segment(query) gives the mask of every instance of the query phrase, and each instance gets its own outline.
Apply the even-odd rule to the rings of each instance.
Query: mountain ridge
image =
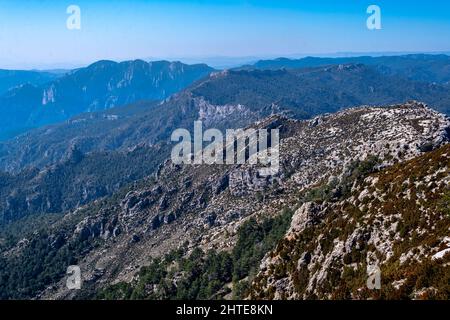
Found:
[[[298,59],[282,58],[267,60],[261,60],[252,65],[247,65],[236,69],[262,69],[303,68],[333,65],[350,64],[360,63],[377,68],[381,72],[388,75],[398,75],[406,79],[433,83],[448,84],[450,80],[450,56],[446,54],[407,54],[409,55],[391,56],[381,56],[377,57],[371,56],[341,57],[333,58],[307,57]]]
[[[384,105],[411,100],[421,100],[449,115],[450,91],[441,85],[432,85],[405,80],[394,76],[385,76],[372,68],[360,64],[356,65],[331,66],[296,70],[254,71],[227,71],[217,72],[208,77],[195,82],[185,90],[175,94],[160,103],[145,102],[104,112],[80,115],[67,122],[35,130],[9,141],[0,144],[0,169],[16,172],[30,165],[39,167],[60,160],[74,140],[83,152],[122,149],[141,143],[155,144],[163,140],[167,141],[174,129],[181,127],[190,129],[194,120],[202,120],[206,126],[215,126],[219,128],[244,127],[271,114],[281,113],[300,119],[306,119],[321,113],[335,112],[341,109],[361,105]]]
[[[12,70],[0,69],[0,95],[5,93],[9,90],[13,89],[17,87],[25,84],[40,85],[53,80],[57,78],[62,75],[51,71],[37,71],[33,70],[29,71],[25,70]]]
[[[148,63],[142,60],[126,61],[120,63],[104,60],[92,64],[87,67],[74,70],[50,82],[39,86],[29,85],[12,89],[0,97],[0,110],[2,114],[0,137],[7,137],[7,133],[13,131],[17,132],[26,128],[36,127],[65,120],[80,113],[106,109],[142,100],[160,100],[186,87],[191,83],[207,75],[214,70],[206,65],[185,65],[179,62],[158,61]]]

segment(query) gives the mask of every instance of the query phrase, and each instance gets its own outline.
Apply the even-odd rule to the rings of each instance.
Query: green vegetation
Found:
[[[19,255],[13,254],[9,257],[0,256],[0,299],[24,299],[32,297],[44,289],[49,285],[58,281],[65,273],[69,265],[76,264],[76,258],[81,252],[89,249],[89,242],[65,243],[64,238],[59,238],[49,241],[49,234],[43,231],[41,231],[22,248]]]
[[[312,189],[303,197],[302,202],[309,202],[334,201],[346,198],[351,194],[351,188],[355,181],[359,182],[369,175],[377,171],[377,167],[380,163],[380,159],[374,156],[371,156],[362,161],[353,161],[348,167],[341,180],[335,179],[328,183]]]
[[[88,253],[99,244],[96,240],[89,239],[83,240],[71,237],[77,224],[87,216],[97,214],[103,206],[110,205],[127,192],[126,187],[112,197],[104,199],[92,205],[87,209],[83,209],[61,220],[59,215],[53,215],[31,216],[0,227],[0,299],[29,299],[34,297],[47,287],[57,282],[64,276],[68,266],[76,264],[80,258]]]
[[[443,194],[442,200],[440,204],[440,208],[444,214],[446,214],[450,219],[450,189]]]
[[[256,275],[260,263],[265,254],[274,249],[276,244],[284,235],[290,223],[292,211],[286,209],[278,217],[266,219],[259,223],[253,218],[244,223],[238,231],[238,241],[232,252],[220,252],[212,251],[204,252],[200,249],[195,249],[187,256],[187,250],[185,246],[168,254],[162,259],[156,259],[148,266],[140,270],[138,280],[131,284],[121,283],[111,286],[98,293],[97,298],[102,299],[220,299],[231,293],[233,298],[242,298],[248,295],[250,279]]]
[[[238,242],[233,250],[234,272],[234,278],[236,281],[244,278],[250,275],[255,275],[256,271],[255,269],[259,264],[265,254],[274,248],[277,241],[283,237],[290,224],[292,213],[290,210],[286,209],[279,217],[272,219],[265,220],[260,224],[257,223],[255,219],[251,219],[242,226],[238,232]]]
[[[36,169],[26,170],[17,175],[0,174],[0,225],[16,221],[28,216],[42,214],[54,214],[63,212],[105,196],[109,196],[117,192],[122,188],[153,173],[167,153],[168,146],[159,148],[153,147],[140,147],[131,152],[96,152],[85,155],[75,149],[67,160],[43,172]]]

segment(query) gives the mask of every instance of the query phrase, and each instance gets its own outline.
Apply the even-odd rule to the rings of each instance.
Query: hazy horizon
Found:
[[[0,5],[0,69],[38,69],[75,68],[103,59],[118,61],[137,59],[158,59],[196,61],[203,59],[217,61],[216,68],[245,63],[247,58],[251,60],[286,56],[291,57],[330,55],[341,52],[365,53],[384,52],[414,53],[421,52],[450,52],[450,23],[446,13],[450,12],[450,2],[431,3],[421,0],[410,1],[364,0],[357,3],[347,3],[336,0],[327,0],[316,3],[308,1],[242,0],[178,0],[174,1],[144,0],[121,1],[83,0],[56,3],[48,0],[31,0],[24,2],[1,0]],[[367,8],[374,3],[381,8],[381,30],[369,30],[366,25],[368,17]],[[69,30],[66,23],[71,14],[66,11],[71,4],[80,7],[80,29]]]
[[[246,56],[209,56],[173,57],[149,57],[145,58],[135,57],[131,57],[127,59],[100,59],[83,63],[68,62],[64,62],[45,65],[27,66],[20,67],[20,65],[11,67],[0,65],[0,70],[13,70],[36,71],[58,71],[71,70],[86,67],[96,62],[107,60],[120,63],[121,62],[137,60],[142,60],[147,62],[164,61],[168,61],[172,62],[177,61],[187,64],[206,64],[217,69],[223,69],[237,67],[255,63],[260,60],[269,60],[281,58],[296,59],[300,59],[308,57],[323,58],[359,57],[366,56],[376,57],[385,56],[399,56],[416,54],[437,55],[446,55],[450,56],[450,51],[425,52],[419,51],[414,52],[342,52],[317,54],[313,53],[278,55],[265,55],[248,57]]]

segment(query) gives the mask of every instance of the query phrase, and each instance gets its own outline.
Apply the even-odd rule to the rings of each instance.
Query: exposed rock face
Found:
[[[233,105],[229,104],[225,105],[214,105],[208,102],[202,97],[195,99],[195,104],[199,107],[198,116],[198,120],[203,121],[206,126],[210,126],[212,124],[217,123],[234,115],[239,114],[244,118],[249,117],[251,113],[250,109],[241,104]],[[254,117],[256,116],[252,115]]]
[[[446,139],[446,129],[448,125],[448,118],[433,111],[420,103],[411,102],[400,107],[387,109],[383,108],[350,109],[339,113],[339,118],[335,115],[323,116],[318,119],[313,119],[295,138],[287,139],[284,145],[285,153],[291,155],[285,159],[291,162],[286,164],[287,168],[292,167],[294,178],[299,185],[307,185],[314,180],[318,181],[331,173],[340,170],[351,161],[364,159],[371,155],[378,156],[383,159],[382,166],[386,166],[400,160],[410,159],[422,153],[421,146],[428,143],[432,149],[438,146]],[[314,126],[319,120],[320,124]]]
[[[260,176],[257,170],[252,168],[238,168],[231,171],[230,174],[230,191],[233,195],[238,196],[242,196],[254,193],[258,191],[262,191],[270,185],[276,180],[276,177],[269,176],[265,177]]]
[[[295,233],[302,232],[307,227],[312,226],[321,222],[324,217],[324,212],[322,206],[313,202],[309,202],[302,205],[295,213],[292,219],[291,226],[288,233]]]

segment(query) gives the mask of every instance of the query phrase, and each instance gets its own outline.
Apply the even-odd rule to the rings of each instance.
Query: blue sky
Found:
[[[85,64],[101,59],[125,60],[139,58],[147,59],[158,58],[194,60],[209,57],[253,57],[298,56],[306,54],[322,54],[342,52],[429,52],[450,51],[450,1],[444,0],[427,1],[419,0],[322,0],[194,0],[156,1],[132,0],[128,1],[108,0],[25,0],[0,0],[0,68],[35,68],[62,67]],[[377,4],[382,10],[382,30],[371,31],[366,28],[367,6]],[[66,8],[73,3],[81,8],[81,30],[67,30],[66,25],[67,15]]]

